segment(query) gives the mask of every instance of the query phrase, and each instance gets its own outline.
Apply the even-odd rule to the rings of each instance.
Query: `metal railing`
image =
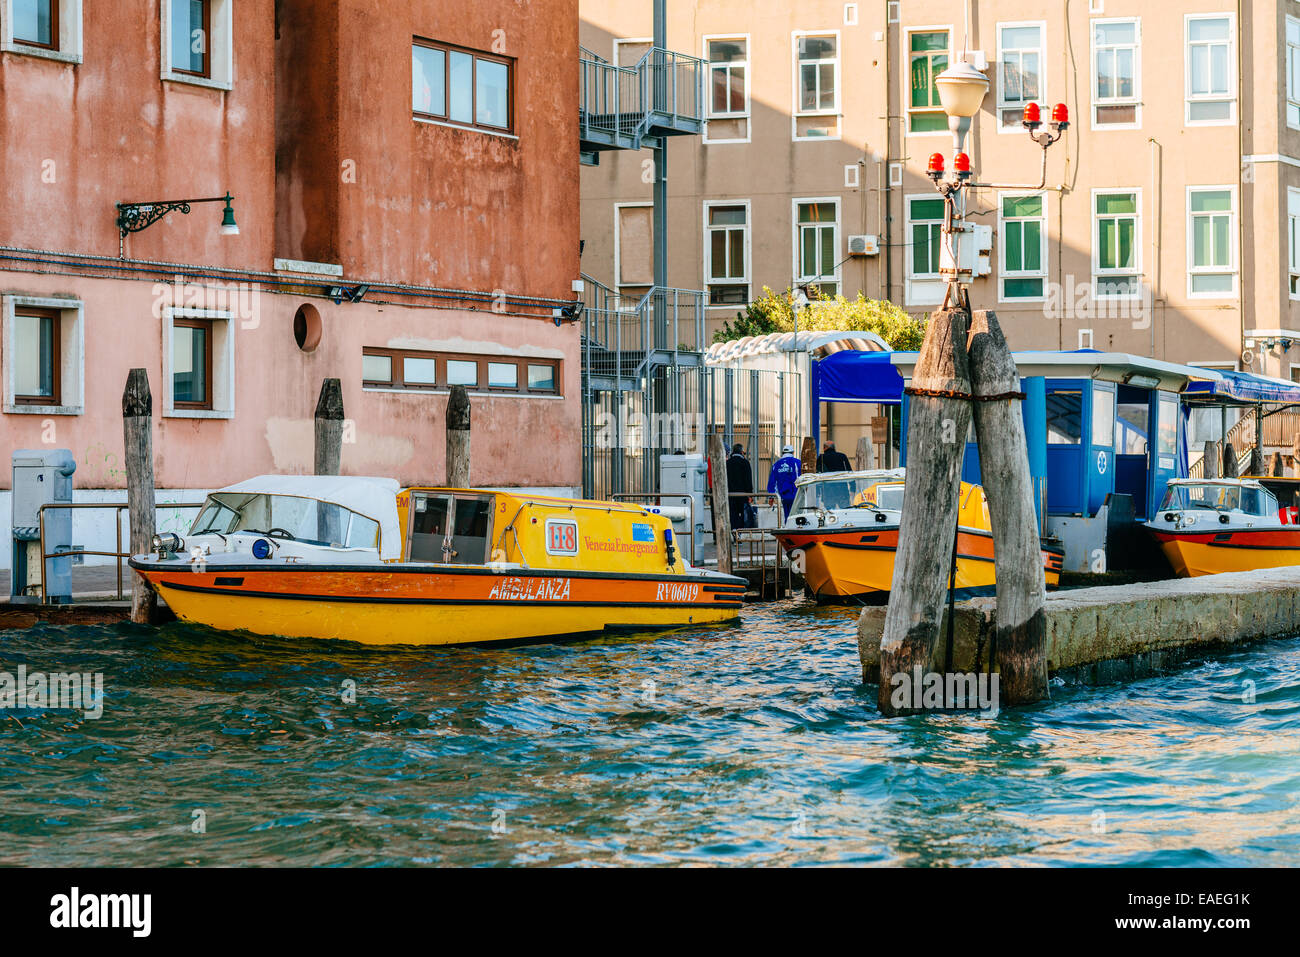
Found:
[[[117,586],[117,600],[125,600],[123,562],[131,556],[131,552],[122,550],[122,512],[129,509],[128,503],[50,503],[40,507],[38,511],[40,559],[40,576],[41,604],[48,604],[47,563],[50,559],[79,557],[83,556],[116,558]],[[116,539],[116,551],[79,550],[75,551],[46,552],[45,514],[47,510],[113,510]],[[156,503],[155,516],[158,508],[201,509],[205,503]]]
[[[580,48],[580,99],[579,112],[580,140],[587,143],[606,138],[608,147],[639,149],[647,136],[684,132],[703,121],[705,62],[699,58],[656,47],[648,50],[635,66],[619,66],[585,48]]]
[[[638,300],[625,297],[594,280],[584,276],[587,301],[584,310],[584,356],[589,362],[589,369],[596,374],[640,374],[652,351],[699,353],[704,352],[706,335],[705,291],[665,287],[653,287]],[[636,364],[632,369],[625,368],[629,359]]]

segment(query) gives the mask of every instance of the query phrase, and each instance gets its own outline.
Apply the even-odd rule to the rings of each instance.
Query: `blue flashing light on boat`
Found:
[[[260,560],[270,559],[273,551],[272,543],[265,539],[259,538],[252,544],[252,553],[254,557]]]

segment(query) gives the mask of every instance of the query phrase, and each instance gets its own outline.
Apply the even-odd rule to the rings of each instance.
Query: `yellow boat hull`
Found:
[[[223,567],[219,572],[187,573],[132,559],[132,567],[141,572],[181,620],[220,629],[283,637],[344,640],[370,645],[452,645],[537,640],[618,630],[650,630],[722,623],[738,618],[746,582],[717,574],[663,577],[549,573],[536,570],[497,574],[474,570],[431,570],[410,565],[300,570]]]
[[[1254,533],[1231,533],[1232,542],[1215,541],[1216,535],[1203,533],[1196,535],[1171,534],[1162,530],[1155,532],[1164,554],[1178,577],[1196,577],[1222,573],[1284,567],[1300,565],[1300,531],[1279,529]]]

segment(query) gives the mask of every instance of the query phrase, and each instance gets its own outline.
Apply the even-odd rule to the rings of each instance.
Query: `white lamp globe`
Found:
[[[978,112],[989,87],[989,80],[968,62],[961,62],[952,66],[936,77],[935,82],[943,110],[949,117],[970,118]]]

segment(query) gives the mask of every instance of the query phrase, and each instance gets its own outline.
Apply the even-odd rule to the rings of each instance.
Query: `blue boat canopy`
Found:
[[[901,404],[904,380],[894,363],[896,353],[843,350],[827,356],[818,362],[818,399],[823,402],[846,402],[892,404]]]
[[[1250,373],[1226,370],[1219,370],[1219,377],[1206,381],[1190,381],[1183,392],[1183,398],[1190,401],[1257,403],[1300,403],[1300,384]]]

